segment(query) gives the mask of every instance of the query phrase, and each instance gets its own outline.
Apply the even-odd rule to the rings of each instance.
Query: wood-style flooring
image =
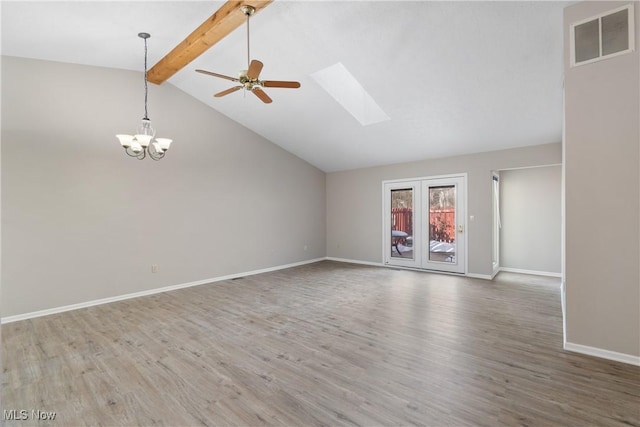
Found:
[[[2,327],[2,409],[28,410],[28,421],[6,420],[6,426],[263,426],[398,426],[402,425],[457,426],[543,425],[556,426],[640,426],[640,367],[563,351],[559,279],[501,273],[494,281],[331,262],[324,262],[7,324]],[[32,410],[55,411],[55,421],[33,421]]]

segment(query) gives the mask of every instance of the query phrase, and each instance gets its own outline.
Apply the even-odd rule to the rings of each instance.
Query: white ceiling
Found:
[[[251,55],[264,63],[261,79],[301,81],[301,89],[265,89],[274,102],[266,106],[255,96],[240,91],[219,99],[211,95],[232,86],[232,82],[193,72],[197,67],[233,76],[246,66],[246,27],[241,27],[167,81],[217,110],[326,172],[561,141],[562,117],[562,10],[569,2],[550,2],[312,1],[275,1],[251,19]],[[151,33],[149,41],[149,63],[151,67],[224,3],[220,1],[105,2],[101,1],[2,1],[2,55],[25,57],[141,71],[143,45],[136,33],[143,31]],[[364,127],[309,76],[340,61],[391,119]],[[154,106],[150,99],[150,117]]]

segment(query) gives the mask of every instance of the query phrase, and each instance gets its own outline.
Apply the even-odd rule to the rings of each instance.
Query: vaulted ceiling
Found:
[[[532,2],[330,1],[275,1],[251,18],[251,56],[264,62],[262,79],[301,81],[301,89],[265,89],[274,101],[265,105],[256,97],[240,91],[219,99],[211,95],[230,87],[232,82],[196,73],[196,67],[232,76],[246,68],[246,29],[243,25],[166,81],[294,154],[327,172],[431,158],[556,142],[562,139],[562,11],[570,2],[536,1]],[[149,64],[152,66],[225,3],[216,1],[105,2],[101,1],[37,2],[2,1],[2,55],[41,59],[141,71],[142,43],[136,33],[149,32]],[[336,64],[343,64],[390,119],[364,126],[319,85],[312,75]]]

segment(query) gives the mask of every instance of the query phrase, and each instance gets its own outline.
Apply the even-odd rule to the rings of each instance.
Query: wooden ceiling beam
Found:
[[[244,0],[242,1],[228,1],[217,11],[148,71],[147,75],[148,81],[157,84],[161,84],[241,25],[246,22],[246,16],[240,8],[244,5],[254,6],[256,13],[270,4],[273,0]]]

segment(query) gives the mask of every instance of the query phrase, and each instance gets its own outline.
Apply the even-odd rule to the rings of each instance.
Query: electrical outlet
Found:
[[[158,265],[155,265],[155,264],[151,266],[151,272],[153,273],[157,273],[158,271]]]
[[[307,251],[308,247],[307,245],[304,245],[304,251]]]

